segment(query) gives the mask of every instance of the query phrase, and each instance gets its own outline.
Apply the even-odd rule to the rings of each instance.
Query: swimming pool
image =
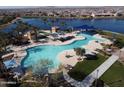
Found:
[[[80,34],[82,35],[87,38],[84,40],[79,40],[74,42],[70,44],[64,45],[57,45],[59,46],[52,45],[36,46],[37,47],[30,48],[25,51],[27,51],[27,55],[22,61],[22,66],[25,68],[27,68],[38,62],[42,59],[47,59],[52,61],[54,63],[51,65],[50,66],[54,68],[59,66],[60,63],[58,59],[57,60],[57,55],[61,52],[65,50],[71,49],[75,48],[80,47],[87,44],[90,40],[95,40],[97,39],[91,36],[92,35],[84,34]]]

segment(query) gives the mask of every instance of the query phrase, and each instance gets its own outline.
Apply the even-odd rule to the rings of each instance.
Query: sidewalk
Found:
[[[112,65],[120,58],[116,55],[112,55],[111,57],[107,59],[104,63],[97,68],[90,74],[82,81],[82,85],[84,85],[86,87],[90,87],[94,81],[94,80],[100,78]]]

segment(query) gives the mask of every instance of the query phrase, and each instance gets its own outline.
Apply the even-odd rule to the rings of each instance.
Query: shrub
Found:
[[[31,67],[33,75],[35,75],[37,77],[41,77],[48,73],[49,68],[52,66],[53,62],[49,60],[45,59],[46,60],[41,60],[36,64],[35,64]]]
[[[81,56],[83,56],[85,53],[85,49],[83,48],[74,48],[74,50],[76,53],[76,55]]]

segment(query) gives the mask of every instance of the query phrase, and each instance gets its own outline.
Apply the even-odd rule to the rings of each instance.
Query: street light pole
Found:
[[[97,83],[98,75],[99,69],[97,69],[96,79],[96,83],[95,85],[97,88]]]

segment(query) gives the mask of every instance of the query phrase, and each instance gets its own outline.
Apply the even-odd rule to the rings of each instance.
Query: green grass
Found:
[[[124,87],[124,65],[123,65],[119,62],[118,61],[112,65],[109,70],[106,71],[100,79],[102,80],[108,85],[112,87]]]
[[[124,35],[122,34],[117,33],[103,30],[104,31],[95,31],[98,33],[102,35],[106,35],[107,36],[111,39],[113,38],[116,39],[116,43],[115,41],[114,45],[120,48],[122,48],[124,45]]]
[[[68,74],[73,78],[76,80],[81,81],[82,80],[94,70],[104,62],[107,58],[101,55],[98,55],[98,59],[94,60],[85,60],[82,62],[78,62],[75,67],[71,70],[70,70]]]

